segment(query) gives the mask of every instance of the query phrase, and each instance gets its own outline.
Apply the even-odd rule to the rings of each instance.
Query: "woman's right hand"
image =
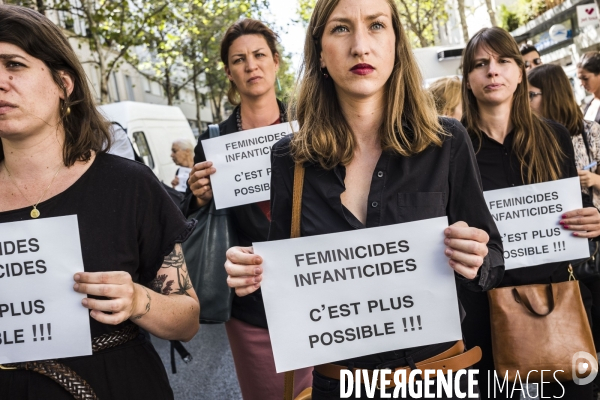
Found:
[[[216,168],[212,167],[213,163],[209,161],[205,161],[194,165],[188,179],[188,185],[196,198],[197,206],[201,207],[209,203],[213,196],[211,184],[210,180],[210,176],[216,172]]]
[[[253,252],[253,247],[232,247],[226,252],[227,260],[225,263],[225,268],[228,274],[227,282],[229,287],[234,288],[237,295],[243,297],[256,291],[260,286],[263,271],[262,266],[262,258]]]

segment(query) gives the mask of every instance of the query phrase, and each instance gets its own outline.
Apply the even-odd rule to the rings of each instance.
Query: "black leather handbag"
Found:
[[[216,210],[212,199],[209,204],[190,214],[188,219],[195,219],[199,222],[190,236],[182,245],[184,255],[189,272],[190,278],[200,301],[200,323],[224,323],[230,319],[234,291],[227,284],[227,274],[224,267],[227,249],[238,244],[237,235],[232,220],[229,209]],[[209,134],[211,138],[219,136],[219,125],[209,125]]]
[[[599,255],[600,247],[600,243],[595,239],[591,239],[588,241],[590,252],[590,257],[578,260],[573,260],[572,265],[574,270],[574,274],[578,280],[584,281],[592,279],[600,279],[600,259]],[[586,132],[585,130],[581,133],[588,157],[590,162],[594,161],[591,152]],[[593,204],[594,195],[593,189],[589,188],[589,195]]]
[[[599,255],[600,247],[600,243],[595,240],[589,240],[590,257],[580,260],[576,260],[572,262],[575,277],[579,280],[584,281],[592,279],[600,279],[600,259]]]

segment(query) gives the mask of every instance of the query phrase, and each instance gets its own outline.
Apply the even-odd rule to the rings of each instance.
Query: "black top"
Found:
[[[194,223],[187,222],[152,171],[142,164],[109,154],[98,154],[91,166],[75,183],[63,192],[39,204],[40,218],[77,215],[84,268],[86,272],[123,271],[130,273],[134,282],[146,285],[155,277],[165,258],[173,249],[176,243],[184,241],[194,228]],[[172,394],[161,362],[151,345],[142,339],[89,356],[60,359],[87,380],[100,398],[126,399],[171,398]],[[1,371],[0,376],[0,398],[20,399],[37,398],[73,398],[54,382],[36,373],[28,371]],[[91,335],[94,337],[120,329],[133,322],[127,321],[115,326],[102,324],[90,317]],[[0,223],[29,220],[31,207],[0,213]],[[56,387],[67,396],[63,397],[53,397]],[[156,380],[150,382],[143,374],[156,374]]]
[[[472,281],[456,274],[458,283],[475,291],[487,290],[498,284],[502,277],[504,269],[500,236],[485,203],[472,147],[465,130],[456,120],[441,117],[441,123],[448,135],[443,137],[442,147],[432,146],[412,157],[404,157],[387,151],[383,152],[373,173],[369,194],[366,227],[342,204],[340,196],[345,190],[345,166],[339,165],[328,171],[315,164],[306,164],[305,177],[302,200],[301,236],[310,236],[407,222],[443,216],[447,216],[450,224],[464,220],[468,225],[485,230],[490,236],[489,251],[477,277]],[[294,162],[290,152],[290,137],[288,136],[275,145],[272,157],[272,187],[271,191],[272,219],[269,240],[289,239],[291,226]],[[342,361],[367,368],[399,358],[399,350]]]
[[[484,191],[500,189],[516,186],[525,185],[521,174],[520,163],[513,149],[514,133],[510,132],[502,144],[484,134],[480,149],[478,138],[472,138],[474,148],[479,150],[476,154],[477,161],[481,175]],[[560,281],[568,277],[567,270],[569,262],[565,261],[522,268],[512,269],[506,271],[500,286],[510,286],[537,283],[549,283],[553,281],[552,274],[559,271]],[[573,147],[570,135],[567,129],[558,123],[551,121],[544,121],[548,123],[554,133],[565,156],[561,164],[561,179],[578,176],[576,167]],[[587,195],[584,199],[584,207],[589,206],[589,198]],[[554,281],[559,278],[555,277]]]
[[[265,214],[256,203],[230,207],[240,246],[251,246],[253,242],[267,241],[270,223]],[[258,327],[267,328],[267,324],[262,295],[260,290],[243,297],[234,296],[232,308],[232,317]],[[239,105],[234,110],[229,118],[219,124],[220,136],[238,132],[236,116]],[[181,204],[182,213],[187,216],[198,209],[194,200],[194,196],[188,186],[184,199]],[[206,158],[201,141],[209,138],[208,128],[199,138],[195,150],[194,164],[206,161]],[[285,116],[285,106],[278,101],[281,113]]]

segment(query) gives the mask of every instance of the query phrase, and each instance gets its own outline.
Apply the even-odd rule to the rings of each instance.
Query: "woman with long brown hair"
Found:
[[[97,111],[84,71],[68,40],[56,25],[38,12],[24,7],[0,5],[0,232],[3,224],[72,216],[77,217],[84,270],[74,275],[72,283],[63,288],[64,292],[73,290],[90,296],[82,299],[82,307],[88,308],[91,337],[80,337],[81,341],[91,342],[94,355],[0,365],[0,398],[15,400],[40,399],[173,399],[173,394],[163,364],[147,337],[148,333],[169,340],[190,340],[198,330],[199,302],[189,279],[180,244],[189,236],[195,224],[186,221],[150,169],[141,164],[105,153],[110,142],[107,123]],[[36,292],[32,286],[24,295]]]
[[[280,60],[277,35],[259,20],[243,19],[229,27],[221,42],[221,57],[230,85],[228,96],[230,103],[236,106],[229,118],[219,124],[220,135],[225,135],[245,130],[273,125],[287,121],[285,105],[276,98],[275,86]],[[244,400],[279,400],[283,390],[284,376],[276,373],[261,292],[244,297],[234,296],[231,319],[225,324],[235,364],[238,379]],[[271,216],[270,201],[233,207],[230,212],[240,245],[249,246],[254,242],[265,241],[268,235]],[[183,212],[187,215],[201,207],[209,207],[212,200],[211,175],[217,171],[207,159],[200,140],[195,150],[194,165],[188,181],[189,188],[183,203]],[[298,387],[311,385],[311,369],[304,369],[297,373]],[[207,130],[200,139],[208,138]]]
[[[445,231],[445,254],[461,285],[472,290],[489,289],[502,278],[503,263],[500,237],[484,202],[472,149],[465,131],[456,120],[438,117],[432,100],[421,86],[422,78],[393,0],[319,0],[316,4],[306,35],[302,80],[291,109],[300,126],[298,133],[275,144],[272,160],[272,219],[269,240],[290,238],[294,165],[303,163],[305,173],[301,215],[301,237],[347,231],[443,216],[447,216],[451,225]],[[444,359],[454,356],[457,361],[455,370],[468,368],[459,343],[448,342],[373,354],[315,367],[312,399],[340,399],[340,372],[349,368],[377,369],[402,367],[434,357]],[[241,297],[259,289],[262,278],[262,260],[249,248],[234,247],[228,251],[227,268],[230,284]]]
[[[463,123],[472,139],[483,184],[484,191],[549,181],[577,176],[569,132],[556,122],[541,119],[532,113],[529,104],[529,94],[524,61],[512,36],[501,28],[484,28],[471,38],[463,54],[463,98],[464,110]],[[488,383],[488,371],[494,371],[491,341],[490,317],[488,299],[485,293],[462,292],[461,297],[468,315],[462,325],[467,342],[482,347],[483,359],[477,366],[480,370],[481,387],[491,387],[493,380]],[[557,262],[507,270],[499,286],[514,286],[538,283],[562,282],[568,279],[568,262]],[[596,237],[600,232],[600,217],[596,208],[589,207],[577,210],[570,210],[561,216],[560,224],[574,235],[582,237]],[[569,398],[586,399],[592,396],[591,386],[578,386],[571,382],[564,382],[564,386]],[[557,383],[545,383],[544,395],[553,394],[560,397],[564,387]],[[487,398],[489,392],[482,390],[482,397]]]
[[[569,80],[562,67],[552,64],[546,64],[528,72],[529,92],[531,109],[540,117],[554,120],[566,127],[570,134],[575,152],[575,160],[579,175],[583,193],[590,196],[595,207],[600,209],[600,178],[598,165],[592,164],[600,162],[600,124],[594,121],[584,120],[584,115],[577,103]]]

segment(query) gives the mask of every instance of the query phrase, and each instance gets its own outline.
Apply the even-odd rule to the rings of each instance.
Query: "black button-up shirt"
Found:
[[[345,191],[345,166],[339,165],[331,170],[324,170],[319,165],[307,164],[302,199],[301,236],[308,236],[346,231],[368,227],[376,227],[444,216],[448,217],[450,224],[464,220],[468,225],[485,230],[490,236],[489,253],[476,279],[470,281],[457,275],[460,284],[476,291],[486,290],[497,285],[501,279],[504,270],[500,235],[484,201],[479,175],[471,143],[464,128],[454,119],[441,118],[446,134],[441,147],[433,146],[412,157],[405,157],[386,151],[382,153],[373,174],[368,199],[366,225],[362,224],[342,203],[340,195]],[[290,238],[294,165],[290,150],[290,138],[286,137],[277,143],[272,154],[272,184],[271,195],[272,217],[269,241]],[[418,348],[393,351],[338,362],[344,364],[352,363],[356,367],[373,368],[390,362],[414,351],[421,351],[428,346]]]
[[[481,176],[484,191],[520,186],[526,184],[522,178],[520,163],[513,149],[514,134],[510,132],[502,144],[484,134],[481,143],[473,137],[473,146],[477,152],[476,156]],[[500,286],[509,286],[539,283],[547,283],[564,280],[568,277],[567,270],[569,262],[565,261],[515,269],[507,270]],[[569,132],[563,126],[552,121],[546,121],[551,127],[557,138],[565,157],[563,159],[560,167],[561,179],[578,176],[575,161],[574,151]],[[588,196],[584,196],[584,206],[591,206]],[[552,277],[555,272],[558,276]],[[524,169],[524,175],[528,171]]]

